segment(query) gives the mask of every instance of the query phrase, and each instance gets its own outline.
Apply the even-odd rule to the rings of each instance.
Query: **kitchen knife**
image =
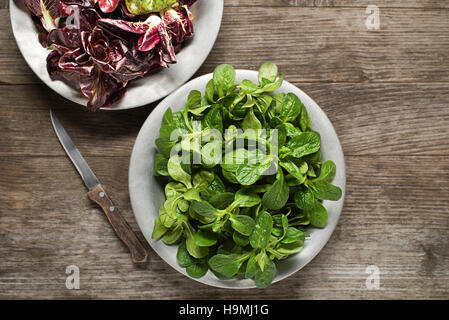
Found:
[[[57,136],[64,149],[76,168],[89,191],[87,196],[102,208],[117,235],[129,249],[134,263],[144,263],[147,259],[147,252],[129,225],[120,213],[118,209],[113,203],[100,183],[97,178],[88,165],[57,118],[52,110],[50,110],[50,115],[53,126]]]

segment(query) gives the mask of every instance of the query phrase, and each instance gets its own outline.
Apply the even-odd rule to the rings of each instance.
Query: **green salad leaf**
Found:
[[[140,15],[152,12],[159,12],[171,7],[178,6],[178,0],[126,0],[126,6],[129,12],[136,15]]]
[[[225,280],[238,276],[253,280],[257,288],[266,288],[275,280],[277,261],[301,252],[309,235],[307,227],[323,228],[327,225],[328,213],[322,201],[338,201],[342,196],[342,190],[332,182],[337,170],[333,161],[321,159],[321,139],[319,133],[312,130],[312,123],[306,107],[296,95],[290,92],[272,92],[281,88],[284,76],[278,74],[278,68],[274,63],[268,62],[259,67],[258,84],[246,79],[236,84],[236,72],[231,65],[218,65],[203,91],[199,88],[191,91],[185,99],[185,108],[175,112],[168,108],[164,115],[156,144],[159,151],[156,155],[154,163],[154,172],[163,184],[166,200],[159,210],[159,216],[155,219],[152,237],[161,240],[168,245],[178,245],[177,260],[191,277],[200,278],[210,270],[217,278]]]

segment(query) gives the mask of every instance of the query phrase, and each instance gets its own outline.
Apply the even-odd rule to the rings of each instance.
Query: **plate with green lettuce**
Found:
[[[326,244],[336,226],[342,210],[345,190],[345,166],[342,148],[333,126],[323,111],[306,93],[285,80],[275,64],[267,62],[260,67],[259,71],[237,70],[226,64],[218,66],[213,73],[194,79],[163,100],[149,116],[138,135],[131,158],[129,176],[129,188],[132,207],[141,230],[151,246],[168,264],[186,276],[208,285],[226,288],[264,288],[293,274],[312,260]]]

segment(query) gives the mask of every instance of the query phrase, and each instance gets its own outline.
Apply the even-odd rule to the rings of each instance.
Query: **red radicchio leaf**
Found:
[[[75,6],[69,5],[61,1],[59,1],[59,9],[61,13],[64,17],[67,17],[73,14],[77,7]]]
[[[197,0],[179,0],[179,3],[183,5],[185,5],[189,7],[194,4]]]
[[[144,35],[139,38],[136,49],[144,52],[152,50],[160,41],[166,40],[163,38],[168,38],[168,34],[166,33],[165,26],[162,21],[161,17],[154,15],[150,15],[145,22],[147,29]],[[167,41],[170,42],[170,39]],[[171,47],[171,42],[170,45]]]
[[[58,29],[59,19],[61,17],[66,15],[60,9],[60,0],[23,0],[24,5],[37,17],[41,20],[43,27],[49,32],[54,29]]]
[[[64,82],[74,89],[78,90],[80,89],[79,82],[80,78],[80,74],[76,72],[65,70],[67,71],[63,71],[59,66],[59,62],[62,55],[56,50],[51,52],[47,58],[47,70],[52,80],[59,80]]]
[[[156,15],[151,15],[143,22],[134,22],[122,20],[108,19],[98,19],[98,26],[111,33],[116,36],[122,32],[133,33],[131,34],[141,35],[137,43],[136,49],[140,51],[147,52],[153,50],[160,42],[165,51],[163,55],[164,57],[164,61],[168,63],[172,63],[176,62],[175,52],[170,38],[166,30],[165,25],[160,17]],[[121,35],[120,38],[126,38],[126,36]]]
[[[120,82],[125,82],[133,80],[142,77],[150,71],[151,71],[151,66],[148,64],[144,64],[138,60],[134,60],[128,55],[125,63],[123,67],[120,72],[114,73],[109,74]]]
[[[81,40],[85,51],[103,72],[111,73],[120,72],[126,61],[125,55],[128,50],[126,46],[119,40],[115,40],[111,41],[106,37],[101,29],[96,27],[90,32],[81,31]]]
[[[64,80],[69,82],[72,87],[80,88],[76,81],[79,82],[80,76],[90,76],[94,67],[88,55],[80,47],[73,50],[69,50],[62,46],[63,50],[55,50],[51,52],[47,58],[47,70],[53,80]]]
[[[49,47],[48,46],[47,41],[48,33],[43,26],[39,18],[34,15],[31,16],[31,17],[36,28],[37,29],[38,37],[40,44],[45,48]]]
[[[53,47],[59,47],[61,46],[72,49],[80,47],[81,45],[80,33],[78,29],[71,28],[67,27],[63,27],[65,28],[52,30],[47,37],[47,45],[49,46],[53,45]]]
[[[149,28],[147,24],[143,22],[135,22],[123,20],[120,20],[105,18],[98,20],[98,26],[102,28],[107,30],[122,31],[129,33],[138,34],[144,34],[148,29]]]
[[[154,50],[149,52],[142,52],[135,49],[135,43],[126,54],[126,61],[124,66],[120,73],[116,73],[110,74],[119,81],[128,81],[132,80],[136,78],[142,77],[146,74],[155,70],[160,65],[156,65],[152,62],[156,55],[159,57]]]
[[[99,109],[108,107],[120,100],[126,92],[126,83],[117,82],[113,77],[97,68],[93,72],[92,76],[81,77],[80,82],[80,87],[82,92],[89,100],[88,105],[87,105],[90,110],[95,111]]]
[[[71,5],[75,5],[87,8],[92,8],[94,7],[97,0],[60,0],[66,4]]]
[[[97,21],[101,18],[97,11],[94,9],[87,8],[81,10],[79,16],[79,30],[82,31],[91,31],[96,25]]]
[[[161,39],[162,48],[163,50],[159,52],[163,52],[164,61],[168,63],[176,63],[176,57],[175,52],[172,41],[171,40],[166,30],[165,25],[164,26],[162,22],[158,27],[159,34]]]
[[[61,55],[57,50],[52,51],[47,58],[47,69],[52,80],[59,80],[63,81],[73,88],[80,90],[89,99],[88,106],[90,110],[95,111],[100,108],[107,107],[115,103],[122,98],[125,93],[127,81],[118,81],[92,64],[92,59],[80,48],[68,51]]]
[[[125,19],[129,18],[132,19],[136,17],[137,17],[137,15],[130,13],[126,6],[126,4],[124,1],[120,1],[119,4],[118,9],[119,7],[118,14],[118,18]]]
[[[161,39],[158,32],[146,32],[138,41],[138,50],[143,51],[149,51],[153,49],[160,41]]]
[[[163,18],[163,20],[167,28],[169,34],[175,43],[175,44],[179,44],[183,42],[185,38],[189,38],[193,36],[194,32],[192,19],[192,15],[187,6],[179,6],[181,7],[171,8],[165,11]]]
[[[121,0],[98,0],[99,6],[102,12],[106,13],[110,13],[114,11],[117,7],[120,1]]]
[[[100,17],[97,12],[93,9],[82,9],[78,16],[79,20],[79,25],[78,27],[67,24],[65,27],[51,30],[49,33],[40,32],[40,41],[44,47],[49,47],[52,49],[58,49],[59,51],[66,51],[72,49],[78,48],[82,46],[80,35],[80,31],[91,31],[95,26],[96,22]],[[62,47],[66,47],[68,50],[63,50]],[[71,8],[69,5],[67,8]]]
[[[71,51],[64,53],[61,57],[58,64],[60,69],[63,71],[71,71],[77,73],[81,75],[90,75],[94,67],[91,62],[89,57],[80,47]]]

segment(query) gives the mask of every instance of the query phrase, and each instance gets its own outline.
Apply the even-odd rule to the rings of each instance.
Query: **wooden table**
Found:
[[[191,280],[176,272],[150,250],[150,263],[143,267],[134,266],[125,247],[117,238],[100,210],[88,200],[84,185],[59,144],[50,124],[49,107],[53,108],[80,150],[118,204],[134,230],[138,230],[130,205],[127,179],[130,154],[138,131],[155,104],[128,111],[91,113],[63,99],[40,82],[25,63],[18,50],[10,28],[8,0],[0,1],[0,298],[51,298],[224,299],[231,298],[254,299],[356,299],[449,298],[449,2],[442,0],[297,0],[226,0],[222,29],[212,52],[196,76],[211,72],[217,64],[228,62],[238,68],[255,69],[267,59],[276,62],[289,80],[316,100],[332,121],[343,145],[347,168],[347,192],[341,219],[328,244],[312,262],[295,275],[264,290],[231,291],[208,287]],[[80,270],[80,290],[68,290],[65,285],[67,265],[77,265]],[[367,5],[377,5],[380,10],[380,30],[368,30],[365,24]],[[366,267],[376,265],[380,271],[380,289],[368,291]]]

